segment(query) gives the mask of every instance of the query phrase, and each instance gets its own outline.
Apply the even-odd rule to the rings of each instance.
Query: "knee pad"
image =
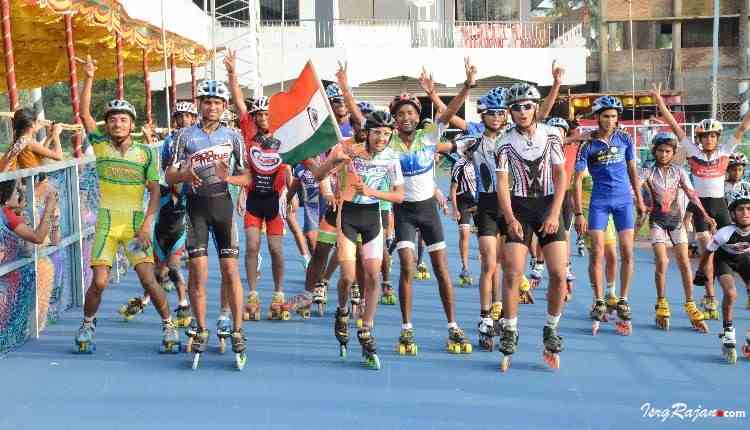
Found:
[[[169,267],[168,270],[168,276],[172,283],[176,286],[181,283],[185,283],[184,282],[183,278],[179,269],[174,267]]]

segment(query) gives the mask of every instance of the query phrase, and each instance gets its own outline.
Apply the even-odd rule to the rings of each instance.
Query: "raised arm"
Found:
[[[435,91],[434,82],[432,75],[428,73],[424,66],[419,78],[420,85],[432,102],[439,114],[447,110],[447,106],[445,104]],[[467,124],[465,120],[454,114],[449,121],[450,125],[463,130],[467,130]]]
[[[244,95],[237,80],[236,69],[236,50],[229,49],[226,54],[223,61],[227,72],[229,87],[235,107],[237,108],[237,113],[240,118],[247,114],[247,107],[244,100]]]
[[[358,131],[364,123],[365,118],[359,109],[348,84],[347,67],[347,63],[339,61],[338,64],[339,67],[336,73],[337,80],[343,96],[344,98],[344,102],[350,114],[350,122]]]
[[[548,117],[554,106],[556,100],[559,94],[559,90],[561,85],[565,70],[562,66],[558,64],[556,60],[553,60],[552,67],[553,84],[549,93],[540,107],[536,118],[541,121]]]
[[[740,124],[736,129],[734,134],[735,140],[739,142],[743,138],[745,133],[750,127],[750,111],[748,111]]]
[[[687,138],[687,134],[679,125],[669,109],[666,105],[661,95],[661,83],[655,83],[652,87],[650,94],[655,100],[661,114],[678,138],[678,143],[683,142]]]
[[[437,121],[444,124],[448,124],[450,120],[458,111],[465,102],[471,88],[476,86],[476,79],[475,79],[477,71],[475,66],[471,64],[470,57],[465,57],[464,62],[466,76],[466,80],[461,90],[451,101],[444,111],[438,116]]]
[[[48,128],[48,136],[44,143],[33,142],[30,146],[34,153],[40,156],[58,161],[62,160],[64,156],[60,141],[60,135],[63,127],[59,124],[55,124]]]
[[[97,128],[95,120],[90,111],[92,89],[96,67],[94,60],[88,55],[84,66],[85,78],[79,106],[81,120],[87,133],[91,133]]]

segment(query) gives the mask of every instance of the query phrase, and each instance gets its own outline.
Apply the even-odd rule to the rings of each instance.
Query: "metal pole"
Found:
[[[75,57],[75,50],[72,26],[72,14],[64,14],[64,24],[66,40],[66,49],[69,68],[69,73],[70,95],[73,112],[74,120],[76,124],[81,124],[79,105],[80,101],[78,92],[77,67]],[[79,132],[74,135],[73,139],[74,157],[81,157],[82,153],[81,148],[81,133]]]
[[[193,104],[196,104],[197,95],[196,90],[197,90],[196,75],[196,65],[191,63],[191,96]]]
[[[216,79],[216,43],[215,39],[216,27],[216,7],[215,0],[210,0],[211,10],[211,48],[212,52],[211,59],[211,79]]]
[[[163,54],[164,80],[165,107],[166,113],[166,120],[167,128],[171,133],[171,109],[168,85],[169,80],[168,77],[168,68],[167,51],[168,51],[166,39],[165,18],[165,0],[161,0],[161,31]]]
[[[282,27],[281,42],[281,80],[280,87],[281,91],[284,91],[284,84],[285,62],[285,0],[281,0],[281,23]]]
[[[153,125],[152,110],[152,100],[150,78],[149,66],[148,61],[148,52],[144,49],[142,50],[143,56],[142,66],[144,79],[145,101],[146,120],[149,125]]]
[[[203,69],[203,79],[207,79],[208,75],[208,67],[209,63],[208,61],[204,64]],[[205,15],[208,16],[209,14],[208,4],[208,0],[203,0],[203,10]],[[211,23],[209,19],[208,24],[208,30],[211,34],[213,28]]]
[[[0,0],[0,17],[2,21],[1,27],[3,39],[3,46],[5,57],[6,83],[10,110],[15,112],[19,107],[19,96],[16,82],[15,67],[15,62],[12,38],[10,10],[10,4],[8,0]]]
[[[719,57],[718,39],[719,31],[720,0],[714,0],[713,36],[713,46],[712,53],[713,51],[712,72],[712,94],[711,115],[715,120],[718,116],[718,79]]]
[[[176,108],[177,98],[176,65],[175,56],[173,52],[170,57],[171,81],[170,93],[171,99],[171,110],[174,112]]]
[[[740,114],[743,118],[750,110],[750,18],[750,0],[740,0],[740,6],[739,43],[739,79],[738,87],[740,106]]]
[[[632,111],[632,115],[631,119],[635,121],[635,109],[636,105],[635,86],[635,61],[634,48],[633,31],[632,8],[632,0],[628,0],[629,34],[630,32],[629,39],[630,46],[631,68],[632,92],[633,102]]]
[[[125,99],[124,90],[124,62],[123,53],[122,38],[120,34],[116,32],[116,71],[117,77],[116,98],[121,99]]]

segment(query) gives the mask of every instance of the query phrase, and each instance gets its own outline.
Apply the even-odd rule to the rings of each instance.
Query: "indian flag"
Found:
[[[322,153],[342,140],[339,128],[321,82],[317,75],[311,62],[308,61],[301,73],[289,91],[277,93],[270,98],[269,106],[270,118],[270,130],[281,143],[279,151],[285,163],[294,164]]]

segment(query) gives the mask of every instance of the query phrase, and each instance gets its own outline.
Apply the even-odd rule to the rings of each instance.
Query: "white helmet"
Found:
[[[199,98],[212,97],[219,98],[227,102],[229,101],[230,97],[229,91],[224,83],[220,81],[214,80],[205,80],[198,86],[197,97]]]
[[[105,111],[104,115],[105,119],[108,118],[110,114],[119,113],[125,113],[130,115],[133,121],[137,120],[136,119],[136,111],[132,104],[125,100],[121,99],[114,99],[107,103],[105,107]]]
[[[249,113],[255,113],[261,111],[269,111],[269,98],[265,96],[261,96],[255,99],[254,99],[252,104],[249,110]]]
[[[192,102],[183,101],[177,103],[175,107],[174,115],[182,113],[189,113],[197,116],[198,114],[197,110],[195,106]]]

